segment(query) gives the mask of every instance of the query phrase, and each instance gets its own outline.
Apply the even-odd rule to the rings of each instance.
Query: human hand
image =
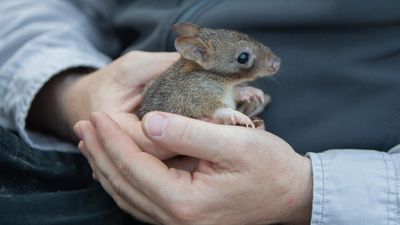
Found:
[[[140,105],[142,98],[141,91],[147,82],[160,75],[181,56],[177,53],[154,53],[138,51],[132,51],[122,56],[103,68],[91,73],[84,69],[74,69],[65,71],[50,80],[40,91],[33,102],[27,120],[28,126],[32,129],[38,130],[52,134],[68,140],[73,140],[75,136],[72,131],[72,127],[77,121],[89,118],[90,113],[97,111],[105,112],[111,115],[123,112],[132,112]]]
[[[97,178],[105,189],[122,209],[147,222],[167,224],[261,224],[282,223],[305,224],[310,221],[312,184],[310,163],[309,159],[299,155],[283,140],[265,131],[240,127],[213,124],[166,113],[154,112],[146,115],[143,120],[143,129],[145,134],[156,146],[176,153],[201,159],[195,171],[191,173],[186,171],[167,167],[162,161],[138,148],[136,137],[131,137],[106,115],[101,113],[94,113],[91,117],[91,121],[82,121],[75,126],[75,130],[81,138],[80,149],[88,159]]]
[[[139,148],[163,161],[167,166],[192,172],[196,169],[199,160],[195,158],[186,156],[176,156],[177,154],[157,146],[145,135],[141,127],[142,123],[136,115],[132,113],[119,113],[115,114],[111,114],[110,117],[117,123],[119,127],[135,140]],[[260,118],[255,118],[259,124],[255,129],[266,130],[263,122]],[[212,123],[216,123],[218,122],[207,119],[209,120],[203,120]]]
[[[141,92],[147,82],[160,75],[181,56],[177,53],[155,53],[139,51],[133,51],[124,55],[105,67],[79,79],[69,91],[66,95],[66,101],[70,106],[65,107],[67,118],[71,126],[79,120],[88,119],[90,114],[95,111],[101,111],[111,115],[122,112],[132,112],[140,105],[142,98]]]
[[[141,149],[154,156],[161,160],[165,160],[167,164],[170,164],[175,166],[187,168],[189,161],[191,165],[194,160],[186,160],[183,162],[176,162],[176,159],[172,157],[176,156],[176,153],[161,149],[154,144],[144,133],[141,127],[142,123],[136,115],[132,113],[118,113],[110,115],[110,116],[118,125],[120,129],[121,129],[132,138],[136,141],[137,146]],[[186,165],[180,165],[184,163]]]

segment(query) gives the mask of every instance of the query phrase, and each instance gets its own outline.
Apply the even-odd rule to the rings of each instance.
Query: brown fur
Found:
[[[277,69],[272,69],[271,61],[277,58],[268,48],[252,39],[246,35],[235,31],[201,28],[195,25],[186,23],[176,24],[173,29],[180,35],[176,40],[175,45],[182,57],[160,77],[147,85],[143,94],[144,98],[138,115],[141,119],[145,113],[152,111],[162,111],[174,113],[194,118],[207,117],[211,117],[217,108],[226,107],[222,100],[227,91],[227,87],[233,83],[237,84],[243,82],[253,80],[259,77],[275,73]],[[253,61],[246,65],[240,64],[236,61],[237,55],[244,51],[250,53]]]

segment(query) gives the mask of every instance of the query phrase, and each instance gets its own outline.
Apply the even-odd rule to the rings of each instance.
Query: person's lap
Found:
[[[40,225],[71,224],[143,224],[133,221],[130,216],[122,212],[97,182],[92,179],[90,168],[85,158],[78,154],[70,154],[54,152],[44,152],[33,149],[20,138],[14,134],[0,127],[0,224],[36,224]]]

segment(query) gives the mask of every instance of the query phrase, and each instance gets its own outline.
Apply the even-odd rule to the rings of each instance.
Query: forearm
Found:
[[[73,124],[80,119],[86,119],[87,116],[80,112],[88,112],[86,101],[87,99],[80,85],[84,76],[90,73],[91,69],[85,68],[76,68],[67,70],[55,76],[44,85],[34,99],[29,110],[27,118],[27,128],[29,129],[56,136],[61,139],[70,142],[77,143],[77,139],[72,130]],[[75,110],[78,106],[80,110]]]
[[[28,114],[46,108],[43,100],[47,98],[52,102],[49,108],[62,103],[49,99],[54,97],[46,89],[54,90],[55,84],[61,81],[54,76],[72,68],[100,68],[109,63],[110,59],[98,50],[101,46],[106,46],[107,42],[117,43],[103,37],[97,23],[87,16],[69,1],[5,1],[0,3],[0,34],[2,38],[0,45],[0,97],[4,100],[0,101],[0,125],[6,128],[17,132],[28,144],[37,149],[48,150],[70,151],[76,149],[71,145],[61,142],[56,137],[28,130],[26,126]],[[58,120],[54,114],[61,116],[60,111],[53,110],[52,114],[47,108],[45,117],[38,114],[29,115],[30,118],[53,121],[50,126],[56,125]],[[33,128],[39,124],[47,124],[43,122],[38,122],[34,125],[30,119],[29,123]],[[111,51],[116,51],[116,44],[109,45]],[[48,131],[52,131],[47,128],[42,128]],[[36,108],[31,110],[31,105]],[[96,3],[100,7],[101,3]]]

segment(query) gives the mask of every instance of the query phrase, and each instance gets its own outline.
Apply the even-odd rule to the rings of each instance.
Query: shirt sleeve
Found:
[[[399,203],[400,195],[399,191],[400,185],[400,144],[389,151],[388,153],[369,150],[331,150],[320,153],[308,153],[307,155],[311,158],[313,171],[313,194],[312,225],[330,225],[334,224],[349,225],[359,224],[368,225],[384,224],[389,225],[398,225],[400,220],[400,207]]]
[[[110,54],[118,48],[117,42],[103,34],[105,25],[102,20],[107,16],[100,13],[107,11],[105,1],[96,1],[88,0],[80,7],[74,4],[79,1],[25,0],[18,1],[0,1],[0,99],[0,125],[10,130],[14,130],[32,147],[43,150],[76,151],[75,147],[67,143],[62,142],[53,137],[27,130],[25,121],[31,104],[35,96],[47,81],[57,74],[68,69],[78,67],[100,68],[109,63],[111,59],[105,55]]]

